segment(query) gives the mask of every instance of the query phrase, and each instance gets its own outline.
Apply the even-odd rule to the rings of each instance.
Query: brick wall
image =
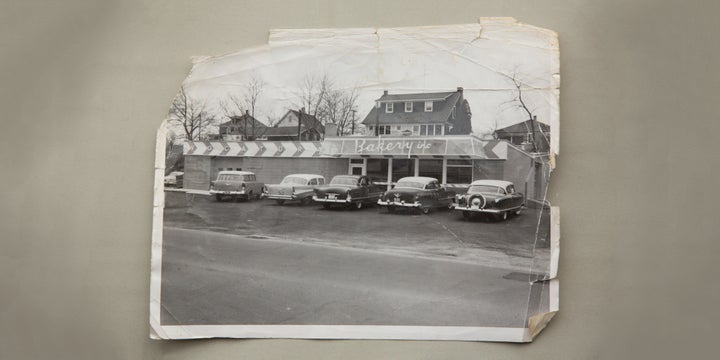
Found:
[[[504,175],[504,166],[505,161],[501,160],[473,160],[473,181],[478,180],[489,179],[498,180],[502,180]]]
[[[504,180],[512,181],[515,185],[517,190],[524,193],[527,199],[531,200],[542,201],[548,184],[548,166],[542,163],[539,159],[535,159],[528,154],[512,146],[508,146],[508,153],[505,167]]]
[[[208,178],[206,188],[208,188],[210,179],[215,179],[220,169],[225,170],[238,170],[249,171],[256,174],[258,180],[267,184],[279,183],[286,175],[297,173],[319,174],[325,177],[329,181],[333,176],[348,173],[348,159],[324,158],[285,158],[239,157],[214,157],[212,160],[211,176]]]
[[[190,189],[208,190],[212,173],[211,168],[211,158],[206,156],[186,155],[184,159],[184,170],[185,172],[183,180],[183,187]]]

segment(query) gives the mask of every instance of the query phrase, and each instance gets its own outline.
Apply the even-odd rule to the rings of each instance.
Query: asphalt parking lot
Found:
[[[498,267],[525,269],[531,267],[534,273],[544,273],[549,255],[549,231],[548,210],[526,208],[519,216],[514,216],[505,221],[498,221],[484,217],[466,220],[458,213],[447,210],[435,210],[427,215],[412,211],[401,211],[391,214],[381,207],[373,206],[355,210],[340,208],[327,210],[316,204],[301,206],[295,202],[281,205],[269,200],[242,202],[227,201],[217,202],[212,196],[166,191],[165,227],[210,231],[259,239],[297,241],[423,256],[438,257]]]

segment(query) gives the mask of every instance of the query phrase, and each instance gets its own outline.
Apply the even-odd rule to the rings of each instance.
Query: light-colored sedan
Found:
[[[326,184],[323,176],[315,174],[292,174],[287,176],[278,184],[267,185],[263,193],[263,197],[274,200],[280,205],[284,204],[287,201],[299,201],[301,205],[305,205],[311,203],[314,189],[318,186]]]

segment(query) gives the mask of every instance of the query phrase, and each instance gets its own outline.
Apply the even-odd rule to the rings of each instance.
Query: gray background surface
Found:
[[[1,1],[0,10],[0,359],[162,359],[287,358],[399,359],[498,358],[574,359],[711,357],[715,350],[720,298],[716,255],[720,255],[717,186],[720,175],[718,99],[720,88],[719,2],[713,1],[403,1],[153,1]],[[515,16],[519,21],[558,31],[561,45],[561,154],[551,188],[551,200],[562,208],[561,312],[532,345],[459,342],[250,340],[154,341],[148,339],[148,303],[154,133],[190,64],[191,55],[221,54],[264,43],[269,28],[401,26],[474,22],[478,16]]]

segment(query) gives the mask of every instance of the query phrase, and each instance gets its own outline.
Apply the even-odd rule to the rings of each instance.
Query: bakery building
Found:
[[[503,139],[483,140],[471,134],[469,105],[462,95],[462,89],[458,87],[457,91],[442,93],[382,95],[362,122],[366,130],[363,135],[338,137],[325,135],[322,141],[299,141],[295,140],[277,141],[264,140],[246,141],[209,141],[187,142],[184,149],[185,159],[184,187],[206,191],[220,170],[241,170],[254,172],[259,180],[268,183],[279,183],[285,175],[296,173],[311,173],[323,175],[329,180],[335,175],[346,174],[369,175],[378,184],[391,186],[404,176],[426,176],[436,178],[449,187],[460,189],[478,179],[499,179],[512,181],[518,190],[524,192],[529,200],[542,199],[548,173],[547,156],[529,153]]]

